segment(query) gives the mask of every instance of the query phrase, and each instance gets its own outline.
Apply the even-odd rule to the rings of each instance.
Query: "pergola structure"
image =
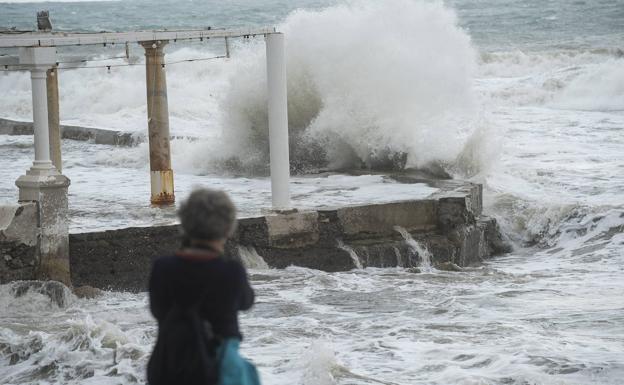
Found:
[[[10,33],[0,33],[0,48],[19,48],[19,67],[31,72],[35,157],[32,167],[16,180],[20,202],[34,201],[38,202],[41,231],[41,264],[44,271],[38,275],[54,279],[65,280],[56,276],[55,270],[66,270],[61,265],[68,263],[68,207],[67,190],[71,181],[61,173],[58,95],[58,79],[54,70],[57,64],[57,47],[138,43],[145,49],[146,63],[147,115],[150,161],[151,200],[152,204],[171,204],[175,201],[173,172],[171,166],[169,120],[164,52],[163,48],[169,42],[222,38],[226,39],[264,35],[266,42],[271,185],[273,210],[290,209],[288,128],[284,36],[273,28],[179,30],[89,33],[42,32]]]

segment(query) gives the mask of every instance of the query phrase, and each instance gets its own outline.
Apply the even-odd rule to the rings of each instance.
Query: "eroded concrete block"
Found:
[[[296,248],[316,244],[319,240],[318,212],[296,212],[294,213],[270,215],[266,217],[266,221],[268,229],[269,246],[280,248]]]
[[[69,179],[61,174],[55,173],[47,174],[34,168],[18,178],[16,184],[19,188],[19,194],[20,202],[33,202],[37,205],[38,245],[39,262],[36,272],[36,279],[59,281],[69,286],[71,285],[70,274],[68,220],[68,199],[67,190],[70,183]]]
[[[36,269],[38,265],[38,228],[37,207],[36,203],[25,203],[20,204],[0,206],[0,283],[4,283],[16,280],[26,280],[34,278]]]
[[[411,230],[424,231],[435,229],[437,224],[436,205],[436,201],[432,200],[416,200],[412,201],[407,201],[342,208],[337,210],[337,214],[345,236],[364,236],[372,234],[381,235],[390,235],[396,232],[394,228],[398,226]]]

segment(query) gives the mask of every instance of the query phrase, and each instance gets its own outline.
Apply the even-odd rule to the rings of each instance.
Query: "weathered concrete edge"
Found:
[[[116,130],[88,127],[69,125],[60,125],[62,139],[67,139],[81,141],[91,141],[96,144],[112,145],[117,146],[126,146],[124,147],[135,146],[146,141],[147,135],[146,136],[147,128],[144,133],[135,133]],[[33,135],[33,123],[0,118],[0,135]],[[182,139],[195,140],[198,138],[182,136],[171,136],[171,139]]]
[[[126,132],[96,128],[85,127],[69,125],[61,125],[61,138],[66,139],[85,141],[92,141],[97,144],[102,144],[122,146],[133,146],[145,140],[139,135]],[[23,122],[0,118],[0,135],[33,135],[33,122]]]

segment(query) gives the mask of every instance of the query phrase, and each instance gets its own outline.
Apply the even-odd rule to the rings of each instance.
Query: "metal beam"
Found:
[[[177,30],[122,32],[80,33],[72,32],[68,33],[58,32],[41,33],[37,32],[19,33],[0,33],[0,48],[63,46],[137,43],[151,41],[167,40],[169,41],[234,37],[244,37],[262,35],[275,33],[275,27],[261,27],[263,28],[221,29],[189,30]]]

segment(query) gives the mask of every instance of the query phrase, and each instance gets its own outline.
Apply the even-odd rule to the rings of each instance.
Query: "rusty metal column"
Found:
[[[62,172],[61,138],[59,112],[59,101],[58,78],[58,67],[54,66],[53,68],[47,70],[47,76],[46,80],[47,92],[48,119],[49,133],[50,157],[53,164],[60,173]]]
[[[158,205],[171,204],[175,201],[174,193],[173,172],[171,168],[171,158],[166,75],[164,65],[164,53],[163,49],[168,41],[150,41],[141,43],[145,50],[146,64],[148,131],[150,159],[151,202]]]

